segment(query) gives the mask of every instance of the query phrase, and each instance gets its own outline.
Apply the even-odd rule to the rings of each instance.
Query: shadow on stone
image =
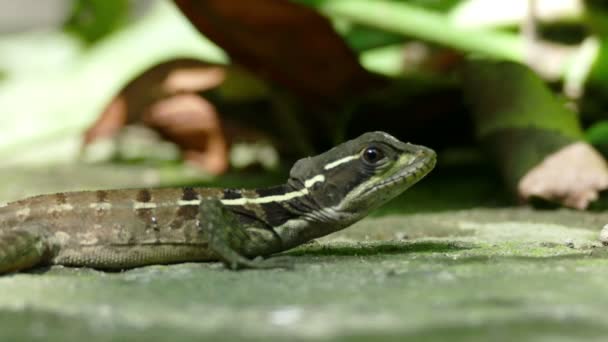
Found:
[[[284,253],[285,255],[300,256],[362,256],[391,254],[426,253],[434,253],[451,252],[470,249],[474,246],[461,243],[447,242],[412,242],[390,241],[373,241],[375,242],[334,244],[330,245],[311,244],[303,246],[292,251],[288,251]]]
[[[385,341],[483,341],[546,340],[578,340],[588,338],[603,339],[607,331],[606,327],[601,325],[579,319],[552,319],[548,317],[528,317],[524,319],[508,320],[486,323],[482,326],[475,324],[469,324],[462,322],[458,324],[438,326],[434,325],[414,331],[397,334],[383,334],[350,336],[349,341],[367,341],[380,338]]]
[[[533,256],[511,255],[472,255],[442,256],[421,256],[418,260],[441,262],[447,265],[485,264],[508,262],[535,263],[545,263],[555,261],[582,260],[597,259],[608,259],[608,256],[601,254],[597,254],[586,252],[579,252],[579,253],[545,256]]]

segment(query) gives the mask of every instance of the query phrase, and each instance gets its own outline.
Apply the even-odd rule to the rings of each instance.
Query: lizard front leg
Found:
[[[209,249],[218,255],[227,267],[233,270],[247,268],[261,269],[274,268],[292,268],[292,264],[283,259],[260,260],[261,256],[266,256],[281,250],[282,243],[278,235],[273,231],[261,225],[251,224],[246,225],[240,222],[236,214],[227,209],[218,199],[209,198],[202,200],[199,209],[198,225],[202,232],[207,237]]]

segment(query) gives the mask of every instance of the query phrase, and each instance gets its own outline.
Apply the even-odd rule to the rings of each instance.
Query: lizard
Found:
[[[259,189],[183,188],[131,189],[81,191],[40,195],[12,202],[0,207],[0,274],[25,270],[39,266],[61,265],[109,270],[120,270],[148,265],[187,262],[222,261],[229,269],[286,267],[280,258],[264,258],[342,229],[365,217],[368,213],[401,193],[421,179],[435,167],[436,153],[430,148],[403,142],[384,132],[368,132],[316,156],[303,158],[294,163],[285,184]]]

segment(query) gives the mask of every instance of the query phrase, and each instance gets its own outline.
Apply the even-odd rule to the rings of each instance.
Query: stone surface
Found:
[[[116,273],[107,273],[94,270],[56,267],[0,277],[0,341],[39,339],[49,341],[85,340],[90,341],[120,340],[173,341],[213,338],[264,340],[283,340],[287,337],[297,340],[401,340],[406,337],[428,341],[485,341],[538,340],[555,341],[579,338],[603,341],[608,330],[608,317],[604,314],[608,303],[608,249],[598,241],[599,232],[608,221],[608,214],[507,207],[483,207],[493,183],[474,177],[458,181],[439,176],[421,185],[380,212],[348,229],[286,253],[297,265],[294,271],[275,270],[230,272],[217,263],[152,266]],[[472,191],[460,191],[468,186]]]

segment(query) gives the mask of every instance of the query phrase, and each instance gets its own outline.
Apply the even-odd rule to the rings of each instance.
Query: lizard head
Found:
[[[417,182],[433,169],[436,161],[435,151],[425,147],[402,142],[385,132],[370,132],[339,145],[320,155],[299,160],[290,171],[290,184],[305,188],[308,193],[307,199],[313,207],[318,208],[316,219],[325,221],[356,220],[398,195]]]

